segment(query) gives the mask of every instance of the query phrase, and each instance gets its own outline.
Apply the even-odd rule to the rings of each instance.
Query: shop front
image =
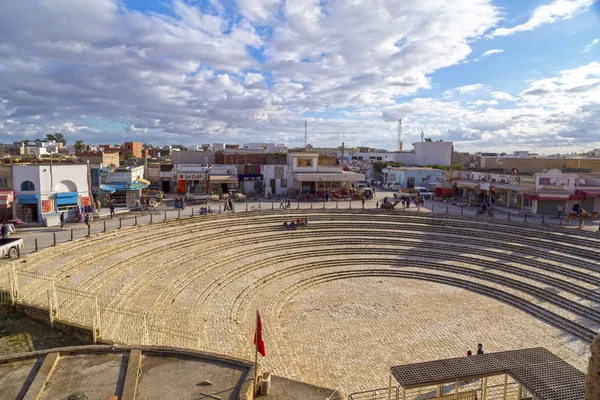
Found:
[[[587,188],[583,189],[576,189],[576,195],[583,196],[584,200],[582,203],[582,207],[589,212],[600,211],[600,188]]]
[[[490,197],[494,199],[497,206],[504,206],[517,209],[521,209],[525,206],[524,197],[525,194],[533,193],[535,190],[535,186],[526,186],[514,184],[491,184],[490,193]]]
[[[14,200],[14,191],[0,191],[0,220],[8,219],[12,219],[13,215],[12,204]]]
[[[204,172],[178,172],[177,175],[177,190],[178,194],[185,194],[190,187],[202,186],[206,187],[208,183],[208,173]]]
[[[364,182],[366,178],[364,174],[349,172],[325,172],[321,173],[318,172],[314,173],[294,173],[294,188],[298,190],[300,195],[307,196],[313,195],[319,199],[325,197],[326,192],[334,196],[340,195],[344,196],[352,192],[352,184],[358,182]]]
[[[459,196],[464,198],[473,203],[478,203],[482,201],[482,196],[480,190],[480,182],[472,180],[457,180],[452,183],[458,190]]]
[[[229,192],[229,189],[236,189],[238,184],[238,175],[214,175],[210,174],[209,177],[210,188],[210,192],[219,195]]]
[[[263,191],[264,183],[263,174],[238,174],[239,183],[241,188],[244,193],[260,193]]]
[[[25,222],[32,222],[36,223],[40,221],[39,204],[39,194],[29,194],[25,195],[17,195],[17,203],[15,207],[15,217],[24,221]]]

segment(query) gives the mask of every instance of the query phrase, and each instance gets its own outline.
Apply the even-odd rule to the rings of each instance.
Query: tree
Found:
[[[74,145],[76,151],[82,152],[85,151],[86,147],[88,147],[84,144],[83,140],[77,140]]]
[[[47,134],[45,140],[50,141],[56,141],[56,136],[53,134]]]
[[[127,159],[135,158],[135,155],[132,153],[128,153],[126,156]]]

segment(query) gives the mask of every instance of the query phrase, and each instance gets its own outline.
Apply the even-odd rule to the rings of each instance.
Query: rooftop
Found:
[[[539,347],[526,349],[507,351],[467,357],[463,357],[396,366],[391,368],[391,373],[401,386],[406,389],[461,381],[506,373],[533,393],[538,400],[584,400],[586,379],[584,374],[546,349]]]

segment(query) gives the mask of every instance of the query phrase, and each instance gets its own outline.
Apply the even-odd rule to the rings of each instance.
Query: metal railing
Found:
[[[359,392],[354,392],[348,396],[348,400],[389,400],[389,388],[387,387],[385,388],[376,389]],[[391,398],[394,400],[399,400],[399,386],[393,386],[392,391]]]
[[[145,312],[109,306],[99,303],[96,294],[56,284],[52,276],[25,271],[17,271],[13,263],[0,263],[0,303],[19,304],[42,309],[48,312],[50,324],[57,322],[72,324],[85,327],[93,331],[94,341],[100,340],[119,344],[168,346],[195,349],[200,348],[201,344],[199,332],[175,328],[169,323],[161,319],[149,317]]]

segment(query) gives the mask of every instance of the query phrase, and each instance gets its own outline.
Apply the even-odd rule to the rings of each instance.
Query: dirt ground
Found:
[[[8,313],[0,313],[0,356],[4,356],[39,350],[68,346],[88,344],[70,337],[60,332],[52,331],[49,327],[34,320],[18,312],[10,312]]]

